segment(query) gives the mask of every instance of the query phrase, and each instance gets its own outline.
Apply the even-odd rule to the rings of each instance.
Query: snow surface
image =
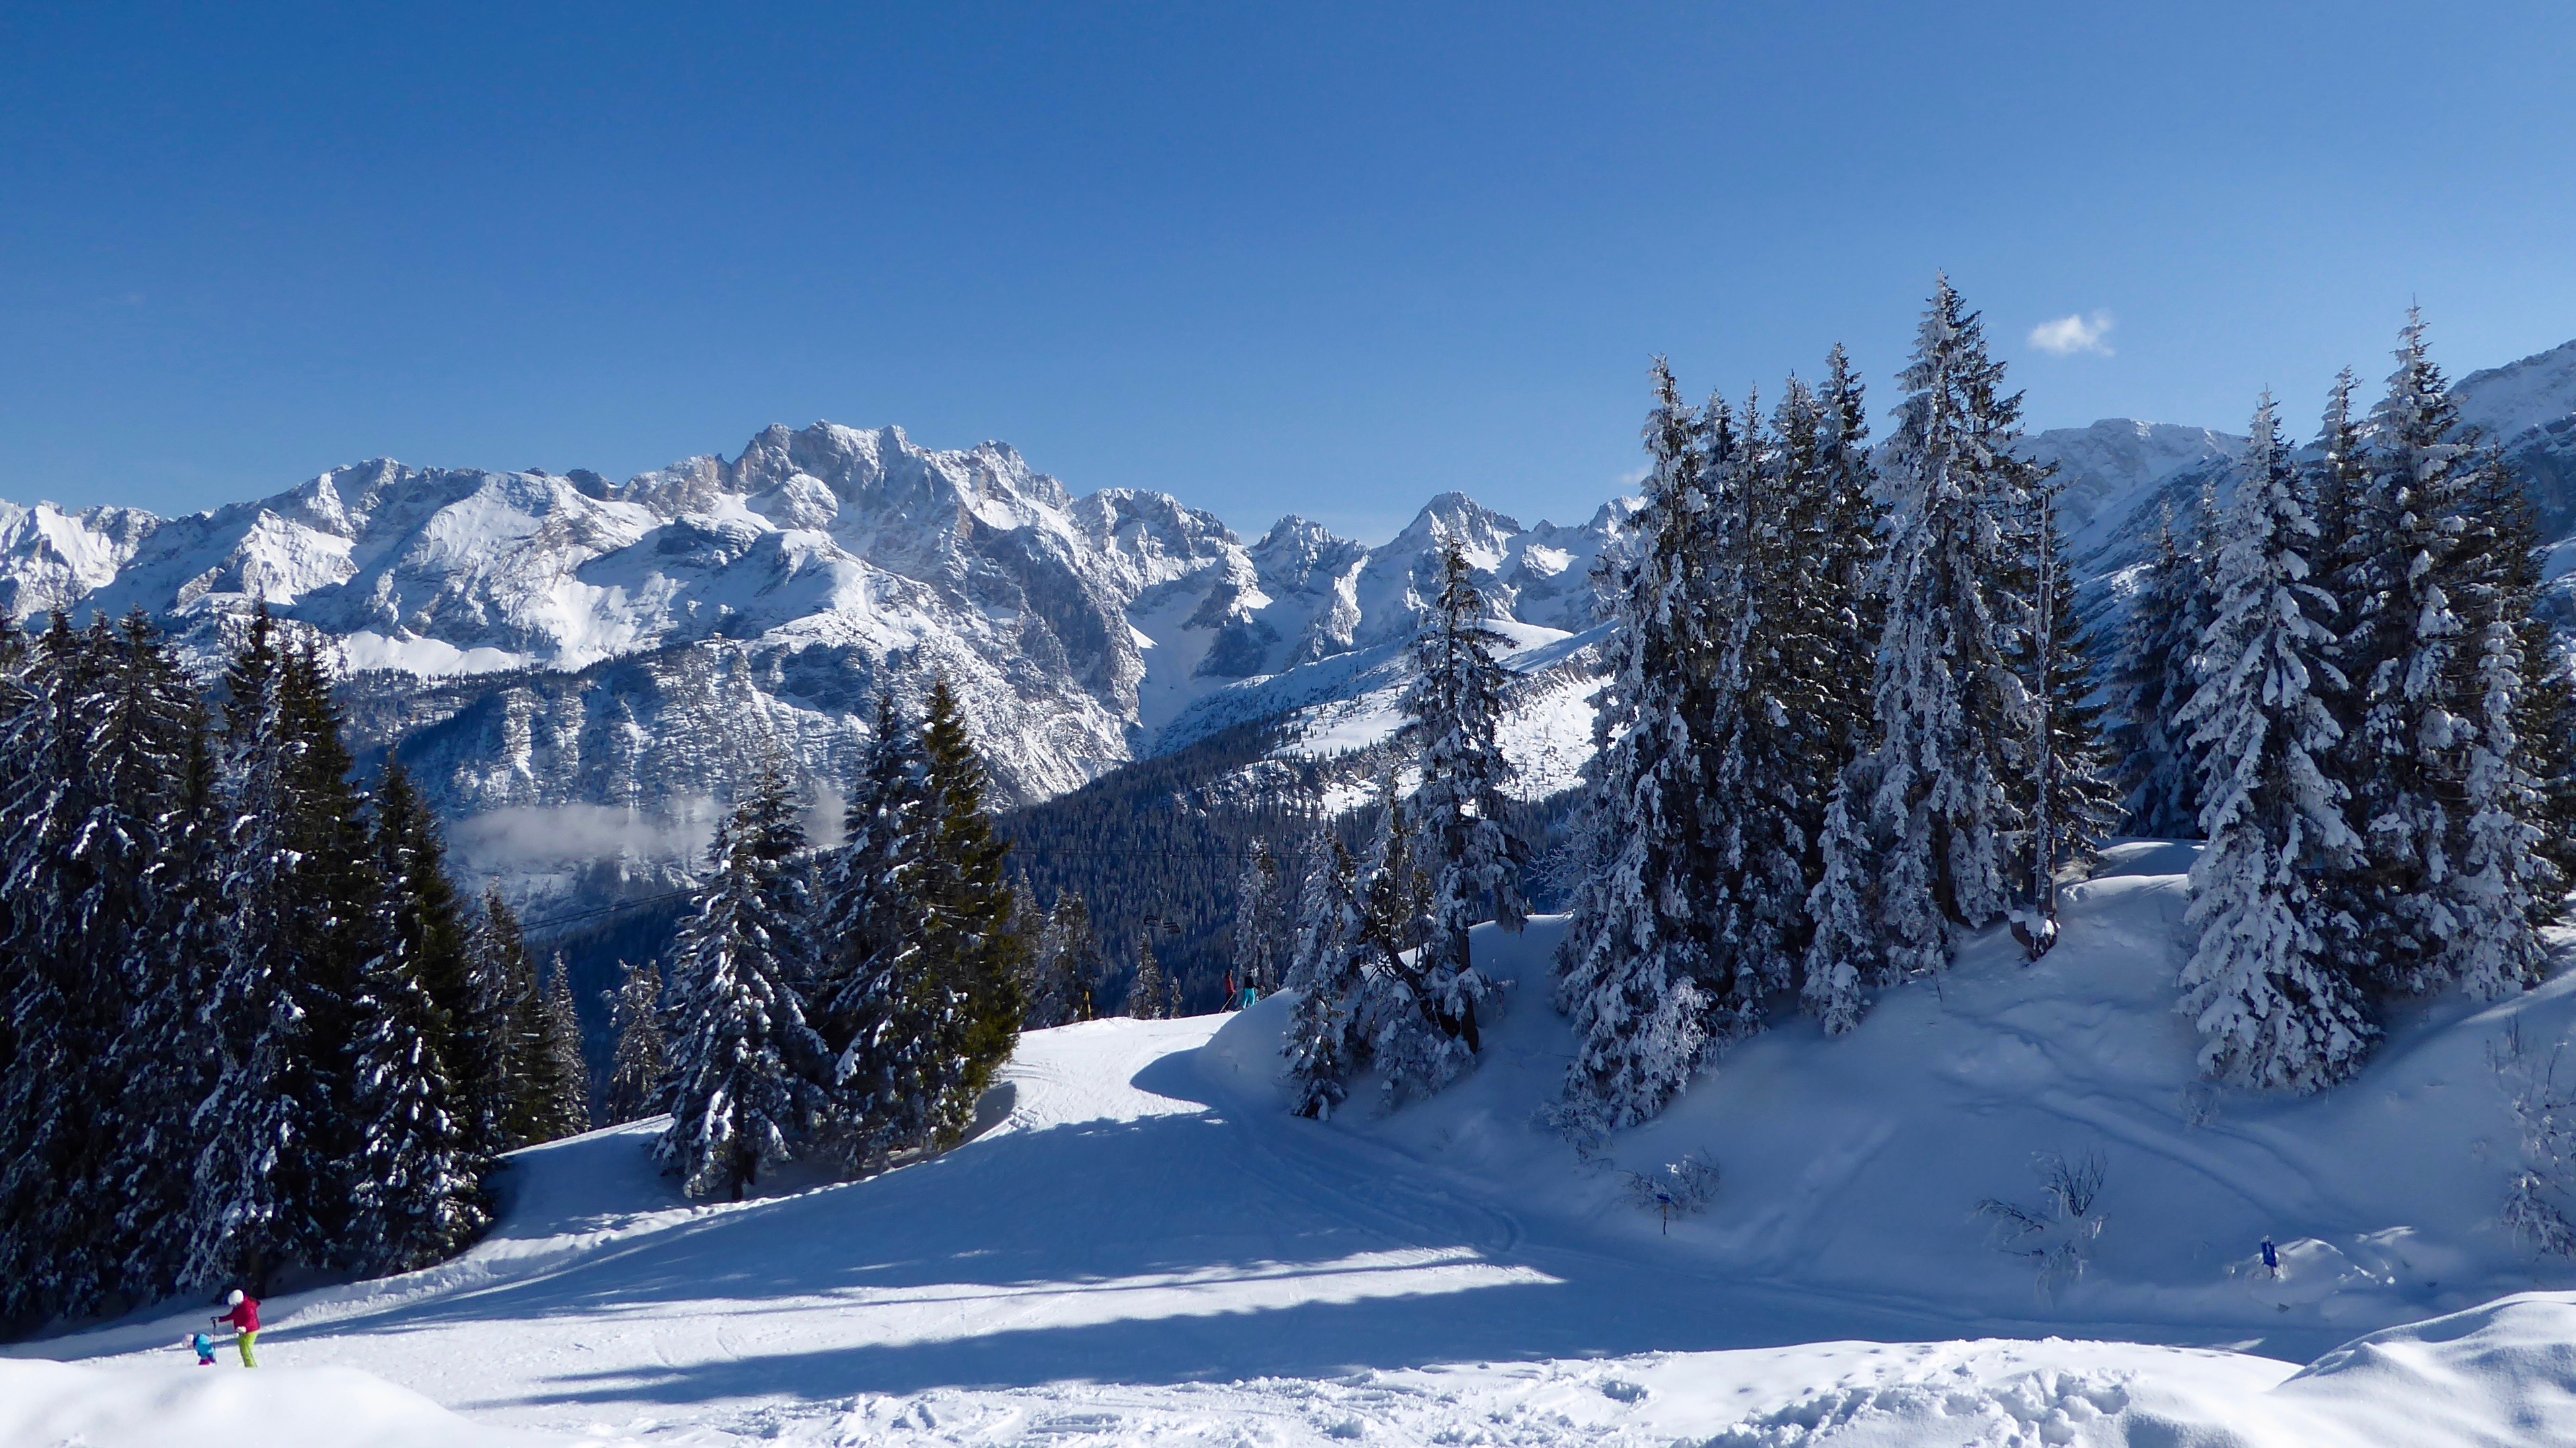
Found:
[[[406,1389],[479,1423],[563,1442],[861,1444],[2224,1444],[2263,1448],[2576,1442],[2576,1291],[2565,1263],[2536,1264],[2493,1226],[2518,1149],[2486,1050],[2512,1020],[2541,1048],[2568,1038],[2572,978],[2493,1008],[2436,1000],[2402,1023],[2358,1082],[2310,1100],[2211,1095],[2191,1084],[2192,1039],[2171,1010],[2185,847],[2140,841],[2112,850],[2101,878],[2070,888],[2059,949],[2027,968],[2002,939],[1974,941],[1946,982],[1897,990],[1852,1035],[1829,1041],[1795,1022],[1743,1046],[1664,1117],[1587,1159],[1533,1121],[1567,1059],[1567,1026],[1535,996],[1559,922],[1477,939],[1480,964],[1521,985],[1478,1073],[1434,1101],[1317,1124],[1279,1112],[1276,1049],[1285,999],[1232,1016],[1085,1024],[1027,1035],[973,1140],[944,1157],[856,1183],[776,1182],[744,1204],[686,1204],[646,1158],[647,1122],[519,1153],[495,1233],[458,1261],[412,1275],[272,1300],[260,1375],[200,1368],[175,1344],[201,1306],[13,1350],[85,1365],[0,1362],[0,1442],[220,1441],[225,1412],[296,1425],[268,1442],[399,1442],[439,1421]],[[1971,1215],[1983,1196],[2036,1201],[2032,1153],[2091,1148],[2109,1163],[2094,1270],[2049,1300]],[[1725,1177],[1707,1213],[1665,1224],[1635,1206],[1625,1173],[1707,1150]],[[2281,1281],[2253,1266],[2264,1233],[2283,1244]]]

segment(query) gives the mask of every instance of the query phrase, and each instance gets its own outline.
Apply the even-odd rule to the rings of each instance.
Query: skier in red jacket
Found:
[[[260,1326],[257,1300],[248,1298],[242,1290],[234,1289],[227,1296],[228,1312],[211,1320],[218,1326],[228,1325],[237,1329],[237,1342],[243,1367],[256,1368],[255,1345]]]

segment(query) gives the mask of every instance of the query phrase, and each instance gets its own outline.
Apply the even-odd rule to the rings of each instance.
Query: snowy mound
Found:
[[[644,1154],[652,1122],[522,1152],[495,1233],[462,1259],[427,1272],[270,1302],[260,1391],[350,1381],[314,1369],[361,1369],[487,1425],[606,1442],[834,1444],[2230,1444],[2256,1447],[2576,1441],[2576,1300],[2564,1264],[2538,1264],[2496,1225],[2522,1150],[2489,1049],[2512,1027],[2542,1056],[2569,1031],[2568,981],[2489,1009],[2437,999],[2403,1022],[2357,1083],[2310,1100],[2214,1095],[2192,1084],[2193,1037],[2171,1008],[2185,847],[2138,842],[2111,851],[2105,875],[2070,892],[2058,951],[2028,968],[2003,940],[1977,941],[1947,981],[1892,992],[1853,1034],[1832,1041],[1793,1021],[1737,1050],[1656,1124],[1581,1149],[1532,1119],[1553,1096],[1571,1042],[1540,993],[1556,925],[1478,938],[1480,959],[1522,982],[1478,1072],[1438,1099],[1316,1124],[1277,1110],[1278,1000],[1235,1016],[1094,1023],[1029,1034],[987,1108],[988,1129],[945,1157],[853,1184],[780,1183],[743,1204],[685,1204]],[[2103,1160],[2085,1269],[2042,1294],[2035,1264],[1997,1249],[1989,1197],[2047,1216],[2035,1155]],[[138,1401],[252,1375],[198,1368],[172,1344],[204,1309],[188,1303],[162,1317],[16,1351],[106,1362]],[[1690,1152],[1716,1162],[1716,1195],[1667,1222],[1635,1184]],[[2282,1248],[2278,1279],[2258,1265],[2265,1234]]]
[[[161,1448],[188,1443],[297,1445],[301,1448],[491,1448],[545,1441],[530,1435],[476,1425],[415,1393],[363,1372],[345,1368],[155,1371],[129,1367],[105,1369],[33,1362],[0,1362],[0,1442],[32,1448]]]

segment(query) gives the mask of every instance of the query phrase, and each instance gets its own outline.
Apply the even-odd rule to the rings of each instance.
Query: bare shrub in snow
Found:
[[[2096,1211],[2106,1172],[2105,1158],[2097,1148],[2072,1159],[2055,1153],[2044,1153],[2033,1162],[2048,1200],[2036,1210],[1991,1197],[1980,1202],[1975,1213],[1995,1221],[1994,1244],[1998,1250],[2032,1261],[2037,1269],[2037,1290],[2044,1300],[2083,1276],[2104,1221]]]
[[[1641,1208],[1661,1211],[1668,1220],[1673,1215],[1697,1215],[1713,1199],[1721,1179],[1717,1164],[1702,1153],[1694,1152],[1655,1171],[1627,1174],[1632,1197]]]
[[[1597,1099],[1586,1096],[1569,1095],[1558,1100],[1543,1103],[1532,1113],[1531,1124],[1538,1129],[1563,1137],[1572,1147],[1579,1161],[1588,1166],[1608,1166],[1607,1149],[1611,1132],[1608,1108]]]
[[[2211,1082],[2197,1081],[2186,1087],[2180,1095],[2180,1108],[2183,1121],[2187,1128],[2196,1129],[2207,1127],[2219,1119],[2221,1088]]]
[[[2571,1222],[2563,1205],[2576,1187],[2576,1083],[2560,1079],[2564,1042],[2552,1048],[2545,1062],[2534,1058],[2516,1019],[2488,1049],[2488,1061],[2496,1073],[2520,1132],[2521,1169],[2500,1216],[2515,1236],[2540,1253],[2576,1257],[2576,1222]]]

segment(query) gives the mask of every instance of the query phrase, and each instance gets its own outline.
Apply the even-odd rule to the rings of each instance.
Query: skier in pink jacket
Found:
[[[243,1291],[235,1288],[227,1297],[228,1312],[211,1320],[218,1326],[230,1325],[237,1330],[237,1342],[243,1367],[256,1368],[255,1343],[260,1327],[258,1301],[247,1297]]]

